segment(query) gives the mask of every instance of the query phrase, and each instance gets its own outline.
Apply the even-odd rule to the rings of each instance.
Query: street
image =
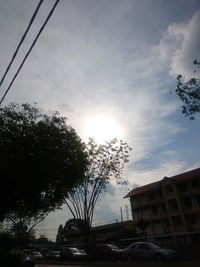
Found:
[[[65,266],[70,267],[74,267],[74,265],[35,265],[35,267],[67,267]],[[86,267],[84,265],[80,266],[82,265],[78,265],[78,267]]]
[[[94,267],[133,267],[133,262],[95,262],[93,263],[87,263],[83,264],[81,263],[79,264],[81,265],[72,263],[73,264],[68,264],[68,263],[64,265],[54,264],[53,265],[49,264],[37,264],[36,267],[76,267],[74,266],[81,267],[87,267],[85,266]],[[174,267],[189,267],[187,266],[194,267],[199,267],[200,265],[199,261],[179,261],[175,262],[134,262],[134,267],[169,267],[167,266]]]

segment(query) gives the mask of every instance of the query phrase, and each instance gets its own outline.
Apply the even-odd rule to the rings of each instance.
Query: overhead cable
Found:
[[[14,76],[12,80],[4,94],[0,101],[0,105],[1,105],[6,96],[12,85],[19,73],[30,53],[37,41],[37,40],[42,32],[47,23],[54,11],[57,5],[60,0],[57,0],[49,13],[49,14],[46,19],[39,31],[32,44],[30,48],[26,54],[23,60]]]
[[[16,49],[6,69],[0,82],[0,86],[1,86],[11,66],[19,50],[19,49],[24,41],[25,38],[34,21],[35,18],[41,5],[44,0],[40,0],[40,1],[37,6],[32,16],[27,28],[26,29]]]

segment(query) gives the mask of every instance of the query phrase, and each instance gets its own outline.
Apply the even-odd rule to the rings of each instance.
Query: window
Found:
[[[153,206],[152,208],[152,212],[153,216],[157,216],[158,214],[158,210],[157,206]]]
[[[159,190],[158,193],[158,197],[162,199],[163,197],[163,195],[162,190]]]
[[[170,185],[166,185],[165,188],[166,193],[172,193],[173,192],[173,188],[172,184],[168,184]]]
[[[200,195],[197,195],[196,198],[198,204],[200,207]]]
[[[183,206],[188,209],[191,208],[192,208],[192,202],[190,197],[186,197],[188,198],[183,198]]]
[[[187,192],[188,188],[187,189],[187,184],[185,183],[180,183],[178,187],[180,191],[181,192],[183,192],[181,193]]]
[[[167,219],[163,221],[163,225],[165,228],[169,228],[170,227],[170,223],[168,219]]]
[[[175,228],[178,227],[182,226],[183,225],[182,220],[180,215],[176,215],[178,216],[173,216],[172,219],[173,224]]]
[[[170,210],[174,211],[177,210],[178,210],[178,206],[176,200],[177,199],[171,199],[167,201],[169,202],[168,203]]]
[[[139,244],[137,248],[138,249],[144,250],[148,250],[149,248],[150,247],[146,244]]]
[[[163,204],[161,205],[162,213],[165,214],[166,214],[167,210],[166,212],[166,208],[165,204]]]
[[[170,223],[168,219],[167,219],[163,221],[162,222],[162,228],[165,234],[170,233]]]
[[[188,224],[189,223],[191,225],[197,224],[197,216],[198,215],[194,214],[187,217]]]
[[[191,183],[193,189],[198,190],[196,189],[200,189],[200,179],[194,179]]]

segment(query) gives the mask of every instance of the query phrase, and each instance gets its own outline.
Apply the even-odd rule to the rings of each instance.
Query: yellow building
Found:
[[[165,177],[161,180],[134,189],[127,194],[124,198],[130,198],[133,220],[136,226],[142,221],[146,226],[145,231],[147,236],[174,236],[179,237],[179,239],[183,238],[191,239],[192,235],[199,236],[200,232],[200,168],[171,177]],[[137,232],[140,233],[141,229],[137,226]]]

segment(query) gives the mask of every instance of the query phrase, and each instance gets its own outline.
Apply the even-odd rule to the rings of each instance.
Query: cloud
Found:
[[[189,21],[182,23],[174,23],[168,26],[166,33],[165,31],[158,47],[161,57],[168,60],[170,64],[170,72],[172,76],[179,74],[183,75],[187,78],[191,77],[193,70],[194,72],[194,67],[193,63],[194,59],[200,59],[200,26],[199,28],[200,22],[200,10],[198,10]]]

